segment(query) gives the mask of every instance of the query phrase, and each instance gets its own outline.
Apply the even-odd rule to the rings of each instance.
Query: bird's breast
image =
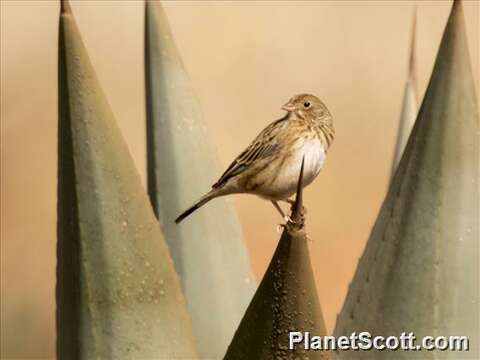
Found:
[[[275,161],[271,163],[264,173],[259,174],[258,180],[261,185],[256,189],[255,193],[265,198],[274,200],[285,199],[291,196],[295,193],[302,161],[304,158],[304,168],[303,185],[307,186],[316,178],[323,166],[325,159],[325,154],[324,147],[318,139],[314,138],[312,139],[300,138],[292,144],[290,150],[284,150],[283,154]]]
[[[303,181],[304,185],[310,184],[317,176],[322,168],[324,164],[325,158],[325,150],[322,144],[319,139],[312,139],[304,142],[296,151],[293,161],[299,164],[298,166],[297,179],[302,159],[304,159],[304,177]]]

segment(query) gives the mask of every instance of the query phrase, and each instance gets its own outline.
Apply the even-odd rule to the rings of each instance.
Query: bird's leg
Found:
[[[280,200],[283,201],[291,205],[291,206],[294,205],[295,201],[294,199],[290,199],[286,198],[288,199]]]
[[[286,217],[285,213],[283,211],[276,201],[274,201],[272,200],[271,202],[282,217],[283,218],[285,219]]]
[[[272,200],[273,201],[271,201],[274,206],[280,214],[284,220],[288,223],[288,222],[292,222],[291,218],[285,214],[281,208],[278,204],[277,202]]]

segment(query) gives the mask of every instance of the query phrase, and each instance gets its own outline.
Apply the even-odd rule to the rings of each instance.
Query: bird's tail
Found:
[[[175,219],[175,223],[177,224],[187,217],[202,206],[214,198],[218,196],[216,193],[216,191],[212,190],[200,198],[194,205],[190,207],[182,213]]]

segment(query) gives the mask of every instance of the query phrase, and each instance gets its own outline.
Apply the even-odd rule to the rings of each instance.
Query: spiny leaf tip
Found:
[[[417,15],[417,11],[416,6],[414,6],[413,11],[413,15],[411,33],[410,51],[409,66],[409,75],[411,78],[415,78],[415,71],[416,55],[415,51],[416,43],[416,31]]]
[[[298,220],[301,216],[301,211],[303,204],[303,182],[304,162],[304,158],[303,156],[297,186],[297,187],[295,203],[294,202],[292,213],[292,218]]]
[[[455,14],[456,15],[460,15],[463,14],[463,5],[462,7],[463,1],[461,0],[454,0],[452,6],[450,14],[450,18],[453,18]]]
[[[72,13],[70,4],[68,0],[60,0],[60,13],[63,14],[70,14]]]

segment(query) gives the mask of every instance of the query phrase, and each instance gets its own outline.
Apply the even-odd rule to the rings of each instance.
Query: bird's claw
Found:
[[[304,223],[303,217],[300,221],[296,221],[291,218],[292,217],[286,216],[284,217],[285,223],[277,225],[277,232],[280,233],[284,228],[291,229],[296,228],[303,227]]]
[[[280,233],[282,232],[284,228],[287,228],[295,225],[296,223],[290,216],[286,215],[284,217],[285,223],[281,224],[280,223],[277,227],[277,232]]]

